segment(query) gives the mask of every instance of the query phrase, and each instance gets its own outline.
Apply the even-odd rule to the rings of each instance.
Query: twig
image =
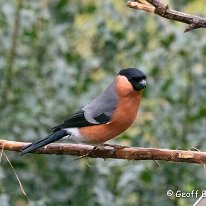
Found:
[[[168,5],[164,4],[161,0],[148,0],[146,1],[152,5],[145,5],[145,4],[140,1],[136,2],[137,1],[128,1],[126,5],[131,8],[142,10],[149,12],[154,13],[162,17],[173,20],[185,23],[189,25],[185,30],[184,32],[188,32],[199,28],[206,28],[206,18],[201,17],[185,13],[181,12],[171,9]]]
[[[128,7],[136,9],[141,10],[148,12],[154,13],[155,11],[155,7],[154,6],[146,5],[142,3],[138,2],[134,1],[136,2],[132,1],[128,1],[127,4]]]
[[[9,164],[13,171],[14,175],[15,175],[20,187],[20,189],[23,194],[27,199],[29,202],[29,199],[27,195],[21,182],[12,164],[6,154],[4,152],[4,155],[6,158]]]
[[[102,159],[111,158],[117,159],[138,160],[160,160],[178,162],[182,162],[202,164],[202,165],[206,164],[206,152],[192,151],[174,150],[166,149],[150,148],[146,148],[130,147],[117,150],[114,153],[114,149],[111,147],[102,147],[97,150],[93,150],[93,146],[87,145],[78,144],[58,143],[53,143],[42,148],[34,152],[40,154],[72,155],[75,156],[82,156],[86,154],[92,158],[104,158]],[[12,141],[4,140],[0,140],[0,148],[4,147],[4,150],[7,150],[19,152],[21,148],[30,143]],[[20,157],[23,158],[25,157]]]
[[[23,194],[27,199],[29,202],[29,199],[26,193],[20,180],[11,162],[8,157],[4,152],[4,140],[3,143],[1,144],[1,148],[0,161],[1,164],[2,158],[3,154],[6,158],[9,164],[13,171],[14,175],[15,175],[20,187],[20,189]]]

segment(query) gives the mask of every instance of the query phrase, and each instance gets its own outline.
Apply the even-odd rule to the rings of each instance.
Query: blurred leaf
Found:
[[[185,34],[183,32],[185,25],[127,8],[124,1],[64,0],[40,1],[23,1],[20,13],[20,27],[17,36],[17,47],[12,51],[12,38],[18,1],[9,0],[0,2],[0,117],[1,121],[0,128],[1,138],[13,140],[28,141],[36,140],[44,137],[51,132],[50,128],[60,123],[70,114],[89,102],[97,95],[110,83],[122,67],[136,67],[142,69],[148,76],[148,87],[143,93],[143,98],[137,119],[131,128],[122,135],[114,140],[122,144],[144,147],[179,148],[189,150],[192,146],[204,152],[206,145],[205,139],[206,127],[205,91],[206,87],[206,42],[204,28]],[[85,205],[93,206],[102,205],[126,206],[133,205],[192,205],[196,201],[190,198],[184,199],[168,198],[165,194],[168,189],[185,191],[195,189],[200,190],[205,189],[205,173],[203,168],[196,165],[176,164],[161,162],[158,168],[152,161],[90,160],[73,161],[73,157],[49,155],[31,155],[20,157],[14,153],[9,153],[9,157],[31,201],[28,206]],[[13,205],[25,205],[25,201],[19,191],[16,179],[7,163],[3,160],[0,170],[0,201],[2,206]],[[187,12],[206,15],[204,1],[176,1],[167,1],[171,7]],[[9,78],[11,85],[7,85],[6,77],[10,61],[11,52],[15,53]]]

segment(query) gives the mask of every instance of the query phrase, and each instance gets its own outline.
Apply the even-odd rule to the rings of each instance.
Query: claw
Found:
[[[104,144],[101,146],[108,146],[113,148],[112,154],[115,154],[116,151],[122,149],[128,148],[128,146],[116,145]]]
[[[128,148],[128,146],[116,145],[105,144],[101,145],[98,145],[94,146],[92,150],[87,153],[76,158],[73,160],[78,160],[83,158],[88,157],[92,155],[93,151],[100,149],[98,148],[107,147],[111,147],[113,148],[112,153],[112,155],[118,150],[126,148]]]
[[[82,158],[89,157],[92,153],[92,152],[98,149],[98,146],[94,146],[90,152],[89,150],[89,152],[74,159],[75,160],[84,159]]]

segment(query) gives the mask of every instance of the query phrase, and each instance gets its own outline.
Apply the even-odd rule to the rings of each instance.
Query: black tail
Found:
[[[21,155],[24,155],[25,154],[33,151],[48,144],[58,140],[68,135],[67,131],[63,130],[58,130],[60,131],[57,131],[45,138],[33,143],[26,146],[21,149]]]

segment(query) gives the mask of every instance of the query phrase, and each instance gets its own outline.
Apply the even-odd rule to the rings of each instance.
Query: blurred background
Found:
[[[112,143],[133,146],[189,150],[194,147],[202,151],[206,151],[206,68],[206,42],[205,29],[200,29],[187,33],[183,33],[186,25],[143,12],[131,9],[125,6],[126,1],[64,0],[1,0],[0,6],[0,138],[19,141],[33,141],[44,137],[51,132],[51,128],[99,94],[113,79],[120,69],[128,67],[138,67],[148,75],[148,87],[144,92],[140,110],[134,125]],[[83,159],[75,162],[72,156],[40,155],[31,154],[21,157],[16,152],[5,152],[11,161],[30,200],[29,204],[20,189],[17,180],[8,162],[3,158],[0,165],[0,206],[80,206],[112,206],[157,205],[179,206],[190,205],[195,202],[197,198],[175,198],[166,196],[166,190],[190,192],[194,190],[201,190],[205,189],[206,172],[203,166],[185,163],[159,162],[160,168],[151,161],[138,161],[90,159]],[[206,17],[205,0],[194,1],[174,0],[168,2],[174,9]]]

